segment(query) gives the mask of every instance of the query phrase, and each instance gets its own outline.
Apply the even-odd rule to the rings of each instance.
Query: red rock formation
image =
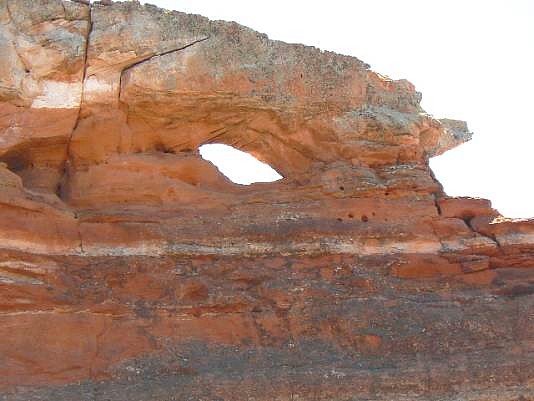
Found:
[[[447,197],[427,166],[429,158],[471,139],[464,122],[434,119],[420,108],[420,95],[408,81],[393,81],[374,72],[360,60],[300,45],[283,44],[242,26],[130,2],[113,4],[41,0],[0,0],[0,395],[4,400],[429,400],[534,400],[534,273],[534,222],[505,220],[486,200]],[[270,164],[285,177],[278,182],[243,186],[232,183],[198,154],[199,145],[216,142],[235,146]]]

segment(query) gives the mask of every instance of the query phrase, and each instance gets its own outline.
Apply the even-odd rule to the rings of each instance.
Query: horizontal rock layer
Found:
[[[0,0],[0,334],[0,400],[386,400],[534,400],[534,220],[505,220],[485,199],[448,198],[428,167],[428,159],[472,138],[465,122],[434,118],[420,108],[421,95],[405,80],[395,81],[374,72],[360,59],[276,41],[242,26],[131,2],[107,4],[46,0]],[[197,151],[205,143],[224,143],[245,151],[270,164],[284,177],[281,181],[243,186],[232,183]]]

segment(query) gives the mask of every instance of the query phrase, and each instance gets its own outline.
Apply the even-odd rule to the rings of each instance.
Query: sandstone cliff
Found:
[[[0,337],[0,399],[5,400],[417,400],[534,400],[534,220],[506,220],[484,199],[448,198],[428,167],[428,159],[470,139],[471,135],[463,121],[437,120],[420,108],[420,95],[407,80],[394,81],[376,73],[356,58],[276,41],[240,25],[129,2],[108,4],[45,0],[0,0]],[[270,164],[285,178],[277,182],[243,186],[232,183],[198,154],[199,145],[220,142],[245,151]]]

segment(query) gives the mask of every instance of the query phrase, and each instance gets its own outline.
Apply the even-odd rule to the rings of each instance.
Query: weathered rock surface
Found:
[[[112,4],[42,0],[0,0],[0,338],[0,399],[5,400],[431,400],[534,400],[534,220],[512,221],[501,217],[486,200],[447,197],[429,169],[427,159],[471,139],[464,122],[434,119],[420,108],[420,95],[408,81],[393,81],[374,72],[360,60],[300,45],[283,44],[235,23],[221,22],[132,2]],[[235,146],[270,164],[285,177],[278,182],[240,186],[229,181],[197,152],[199,145],[216,142]]]

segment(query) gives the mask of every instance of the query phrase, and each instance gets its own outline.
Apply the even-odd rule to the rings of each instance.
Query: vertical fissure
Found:
[[[91,3],[87,4],[88,9],[89,7],[87,32],[85,38],[85,46],[83,60],[83,67],[80,94],[80,99],[78,111],[74,124],[67,141],[65,160],[62,169],[62,176],[59,181],[56,193],[60,199],[64,199],[63,189],[66,183],[71,155],[71,144],[74,133],[78,127],[81,117],[84,95],[85,83],[87,72],[87,65],[90,40],[93,28],[93,24],[92,17],[93,7]]]

